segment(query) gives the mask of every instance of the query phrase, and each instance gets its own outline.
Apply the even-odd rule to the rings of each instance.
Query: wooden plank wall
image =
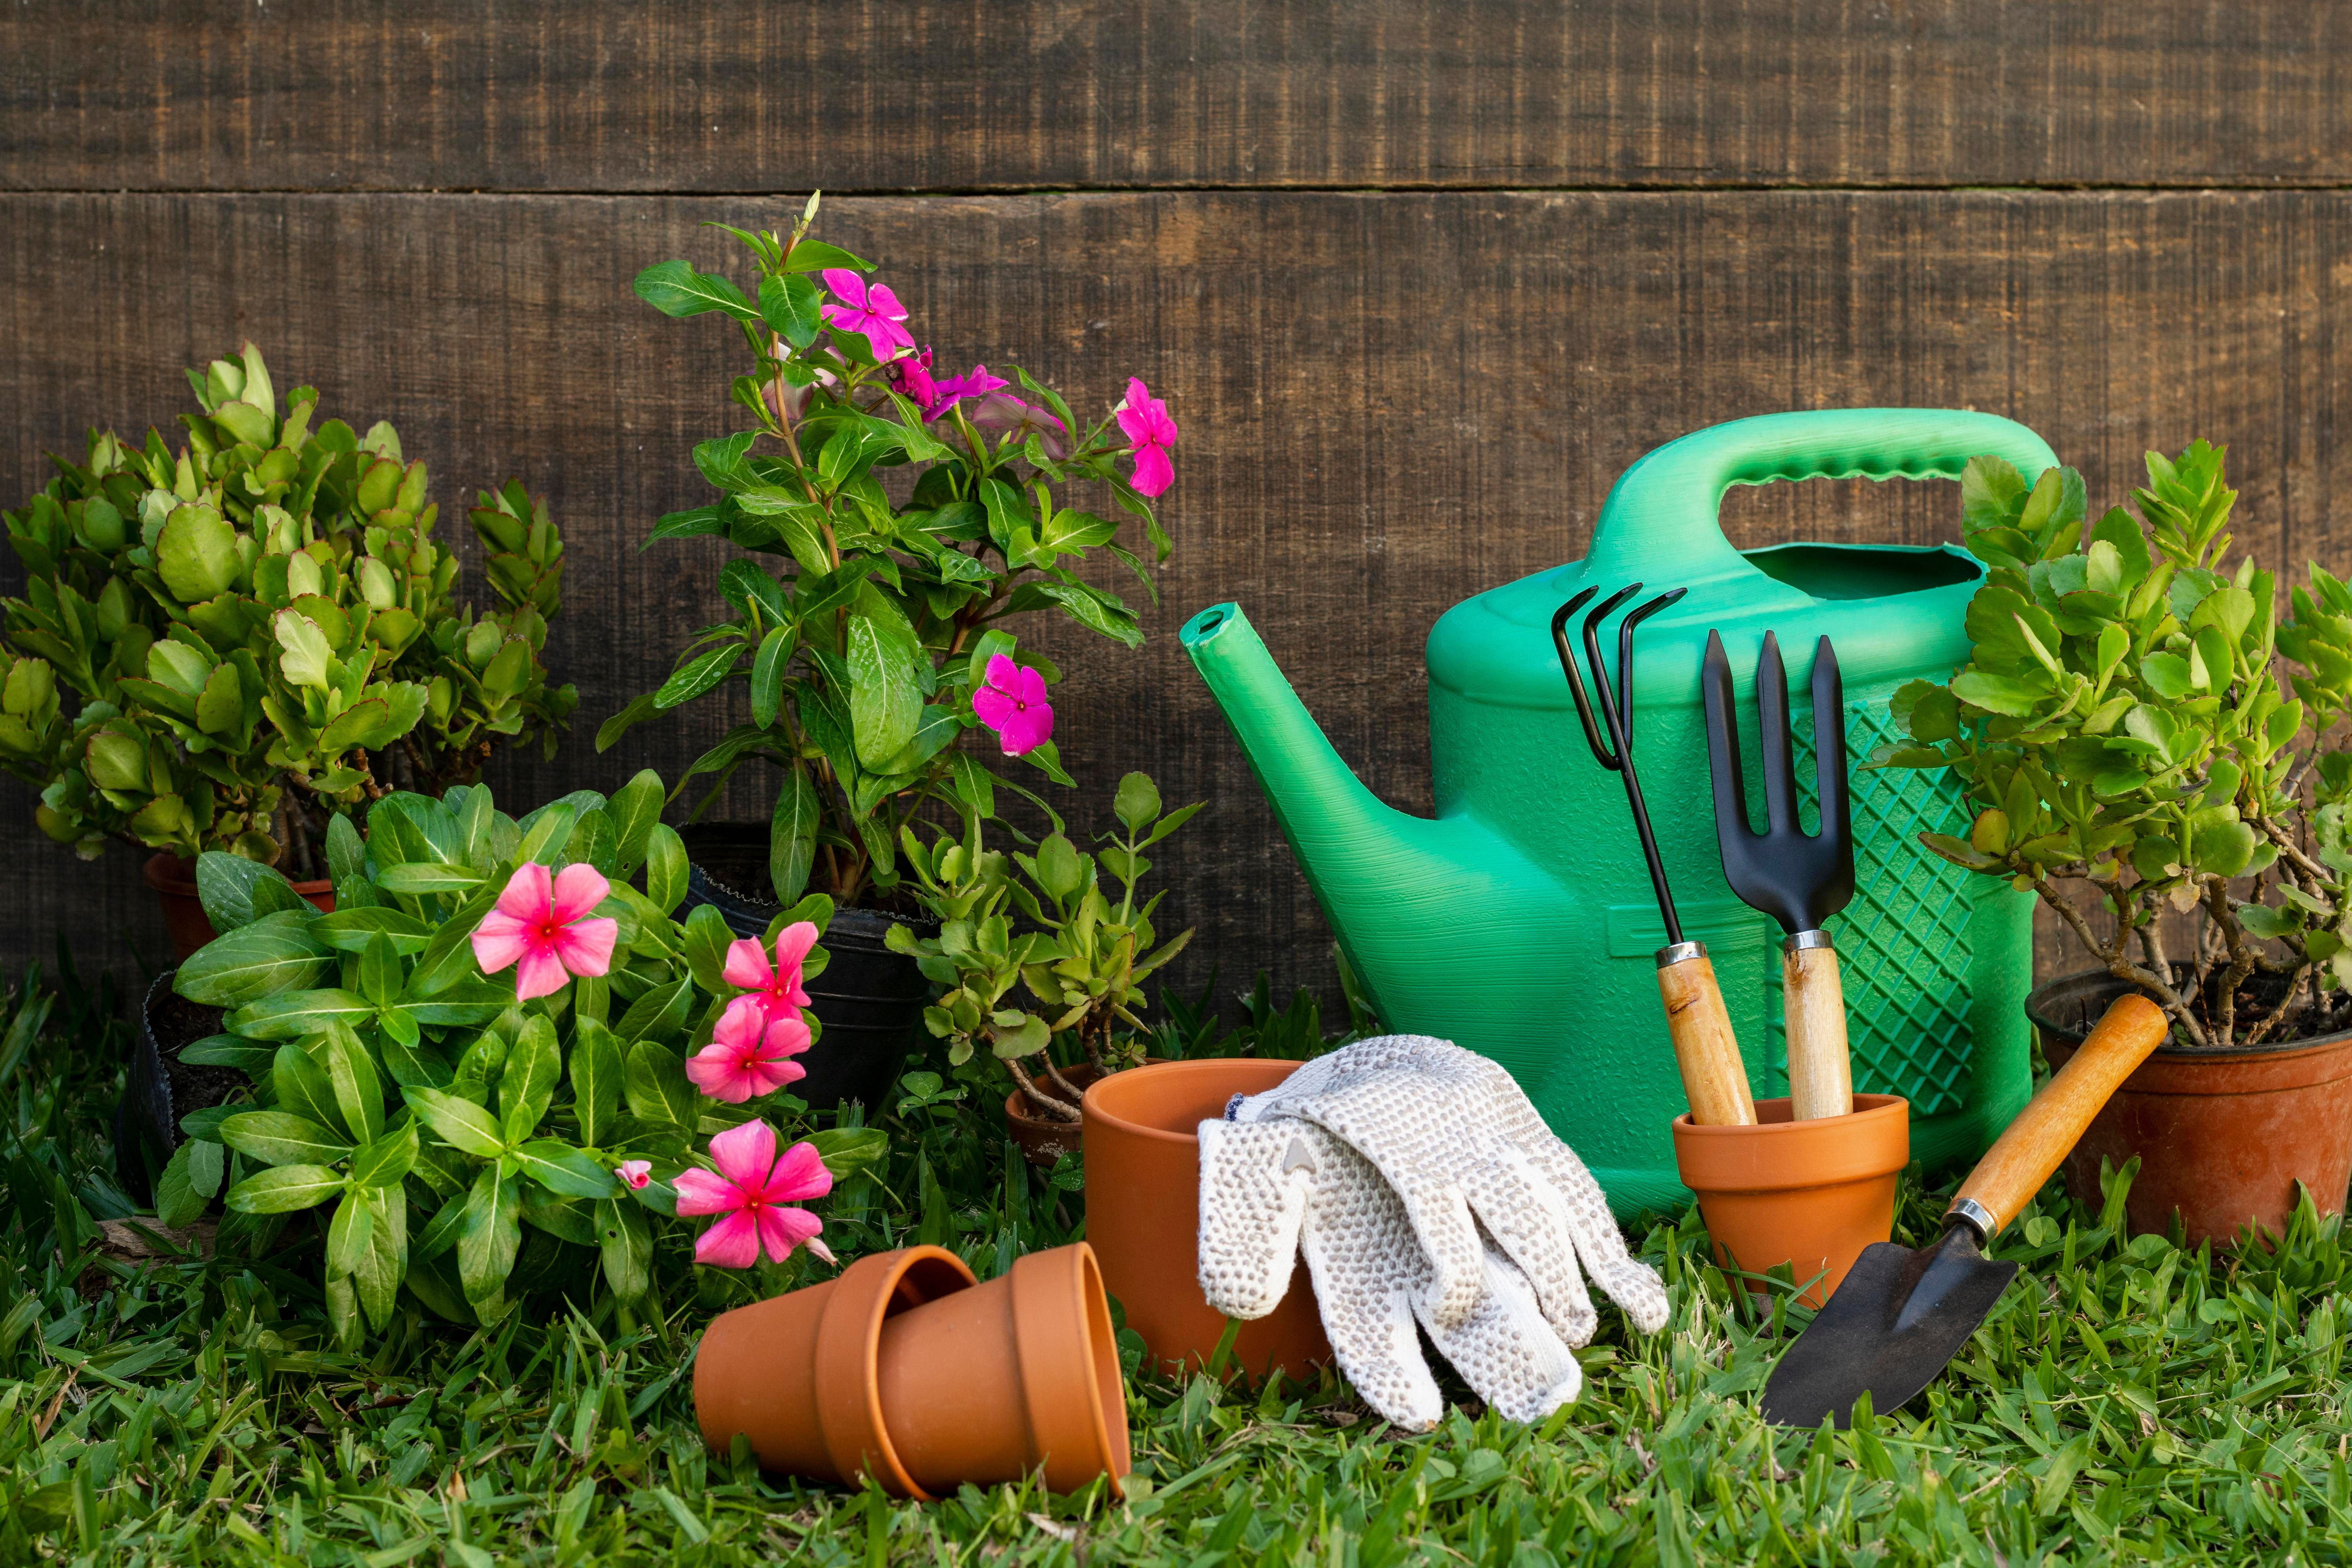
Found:
[[[340,0],[294,6],[30,0],[0,13],[0,482],[13,506],[91,423],[141,430],[183,405],[181,369],[255,337],[284,385],[315,383],[335,414],[394,419],[445,502],[513,472],[551,498],[572,562],[555,658],[583,691],[583,724],[555,764],[501,766],[509,798],[615,781],[644,761],[673,773],[722,726],[708,709],[598,759],[593,722],[659,677],[671,648],[709,615],[721,548],[636,549],[654,517],[702,497],[688,447],[730,427],[728,332],[656,317],[627,289],[651,260],[727,258],[705,221],[775,225],[822,184],[828,235],[877,258],[944,359],[1020,363],[1097,409],[1142,374],[1184,427],[1165,514],[1179,540],[1141,654],[1055,635],[1069,668],[1058,733],[1088,790],[1146,766],[1171,799],[1214,802],[1179,855],[1171,915],[1202,928],[1188,975],[1328,984],[1327,933],[1244,766],[1171,635],[1193,609],[1240,599],[1342,752],[1388,800],[1429,808],[1422,642],[1434,616],[1465,595],[1581,553],[1607,486],[1642,451],[1694,427],[1761,411],[1839,405],[1969,405],[2027,421],[2116,500],[2147,445],[2229,442],[2246,541],[2278,565],[2348,554],[2330,496],[2347,473],[2332,328],[2352,237],[2352,140],[2344,135],[2352,25],[2326,5],[1672,0],[947,5],[888,1],[528,7]],[[128,853],[83,867],[32,830],[29,789],[0,787],[0,959],[46,956],[62,929],[87,962],[161,953],[161,929]],[[1798,537],[1921,542],[1957,534],[1948,487],[1819,485],[1738,494],[1725,521],[1743,546]]]

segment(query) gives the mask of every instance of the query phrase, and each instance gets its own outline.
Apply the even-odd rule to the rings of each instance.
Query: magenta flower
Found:
[[[899,391],[915,404],[928,421],[930,410],[938,396],[936,385],[929,373],[933,361],[933,353],[929,344],[915,353],[900,358],[891,364],[890,374]]]
[[[1045,682],[1036,668],[1019,665],[1004,655],[994,655],[989,661],[984,683],[972,693],[973,712],[999,737],[1004,755],[1022,756],[1045,742],[1052,735],[1053,710],[1047,703]]]
[[[632,1190],[643,1190],[651,1184],[651,1163],[644,1160],[629,1160],[622,1163],[614,1171],[615,1176]]]
[[[813,1253],[831,1263],[833,1255],[816,1240],[822,1223],[805,1209],[790,1205],[827,1194],[833,1180],[812,1143],[799,1142],[777,1158],[775,1131],[763,1121],[752,1121],[713,1137],[709,1152],[717,1173],[691,1166],[675,1179],[679,1215],[725,1215],[697,1239],[696,1261],[728,1268],[747,1268],[758,1261],[763,1250],[774,1262],[783,1262],[794,1248],[806,1244]]]
[[[1008,385],[1007,382],[989,372],[983,363],[964,375],[948,378],[935,383],[933,400],[925,405],[924,416],[927,422],[937,419],[957,404],[970,398],[982,396]]]
[[[1180,434],[1162,400],[1152,398],[1140,378],[1130,378],[1127,395],[1117,412],[1118,423],[1131,443],[1136,463],[1131,483],[1136,490],[1146,497],[1157,497],[1172,484],[1172,465],[1167,453]]]
[[[802,966],[819,936],[814,923],[803,921],[788,926],[777,934],[772,967],[758,942],[746,938],[730,943],[722,973],[725,981],[747,993],[730,1003],[730,1014],[749,1005],[757,1008],[764,1023],[797,1017],[797,1010],[808,1006],[811,999],[803,985]]]
[[[810,1048],[812,1033],[796,1013],[770,1021],[753,997],[741,997],[726,1011],[715,1029],[712,1042],[685,1063],[687,1075],[705,1095],[736,1104],[773,1091],[805,1076],[805,1068],[789,1058]]]
[[[877,361],[888,362],[899,350],[914,347],[910,334],[900,325],[908,314],[888,287],[868,283],[856,272],[845,268],[828,268],[821,274],[827,288],[840,302],[824,306],[822,318],[828,326],[865,335]]]
[[[588,917],[611,891],[608,880],[587,863],[573,864],[551,879],[548,867],[529,861],[518,868],[490,911],[470,937],[477,962],[487,975],[518,964],[517,994],[521,1001],[553,993],[566,984],[568,975],[602,976],[607,973],[619,930],[616,919]]]
[[[1057,461],[1068,457],[1070,446],[1067,430],[1057,417],[1003,391],[994,391],[982,395],[967,416],[976,428],[991,433],[1011,433],[1017,442],[1025,442],[1028,434],[1036,434],[1047,457]]]

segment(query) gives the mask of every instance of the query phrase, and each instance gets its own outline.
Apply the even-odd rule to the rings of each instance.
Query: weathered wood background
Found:
[[[1969,405],[2025,420],[2116,500],[2147,445],[2228,442],[2245,540],[2279,565],[2347,555],[2330,493],[2351,478],[2333,331],[2352,247],[2352,16],[2324,5],[1668,0],[948,5],[892,0],[520,8],[453,3],[255,5],[28,0],[0,12],[0,488],[15,506],[93,423],[138,432],[184,405],[184,367],[257,339],[282,385],[315,383],[336,415],[394,419],[446,503],[512,473],[551,498],[571,562],[554,662],[583,690],[582,723],[554,764],[500,766],[509,799],[682,765],[725,721],[707,707],[598,758],[595,721],[654,682],[713,605],[720,547],[636,548],[656,516],[701,499],[690,443],[730,428],[729,331],[656,317],[627,285],[652,260],[730,258],[706,221],[781,226],[813,185],[827,189],[825,235],[878,258],[944,359],[1021,364],[1097,409],[1140,374],[1184,427],[1164,514],[1179,542],[1139,655],[1070,636],[1057,737],[1089,790],[1144,766],[1171,799],[1214,802],[1178,855],[1171,916],[1202,928],[1187,975],[1328,984],[1327,934],[1255,787],[1171,634],[1201,605],[1240,599],[1346,757],[1391,802],[1429,807],[1421,644],[1435,615],[1465,595],[1581,553],[1606,488],[1643,450],[1696,426],[1761,411],[1837,405]],[[33,830],[29,788],[0,787],[0,957],[47,957],[62,929],[85,963],[161,955],[162,929],[128,852],[84,867]],[[1744,546],[1797,537],[1918,542],[1957,535],[1949,487],[1820,485],[1738,493],[1726,524]]]

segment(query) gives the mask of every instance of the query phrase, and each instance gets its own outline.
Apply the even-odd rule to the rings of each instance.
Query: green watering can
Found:
[[[2056,461],[2047,444],[2018,423],[1969,411],[1864,409],[1785,413],[1716,425],[1650,451],[1619,479],[1601,510],[1590,556],[1470,598],[1440,617],[1427,643],[1436,818],[1418,819],[1379,802],[1337,756],[1235,604],[1202,610],[1179,636],[1226,715],[1347,955],[1391,1029],[1445,1037],[1502,1063],[1601,1182],[1619,1215],[1682,1205],[1669,1123],[1686,1109],[1657,989],[1654,954],[1666,939],[1618,778],[1593,763],[1549,634],[1551,614],[1581,587],[1687,588],[1687,597],[1642,626],[1633,668],[1634,752],[1685,935],[1708,948],[1759,1098],[1786,1092],[1779,929],[1725,886],[1717,843],[1699,675],[1708,629],[1722,631],[1748,726],[1761,637],[1776,631],[1801,694],[1818,637],[1831,637],[1843,674],[1848,754],[1860,759],[1896,734],[1887,698],[1913,677],[1944,678],[1969,656],[1964,613],[1985,568],[1960,548],[1797,543],[1741,553],[1721,533],[1717,509],[1729,486],[1818,478],[1956,478],[1972,455],[2000,454],[2031,478]],[[1979,1154],[2027,1100],[2032,897],[1940,861],[1916,842],[1922,830],[1966,834],[1969,816],[1957,784],[1935,773],[1891,769],[1853,773],[1856,894],[1828,925],[1843,962],[1854,1089],[1911,1100],[1913,1153],[1930,1167]],[[1795,702],[1799,779],[1810,781],[1810,704]]]

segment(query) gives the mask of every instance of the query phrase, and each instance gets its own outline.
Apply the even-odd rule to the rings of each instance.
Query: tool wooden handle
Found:
[[[1832,946],[1784,947],[1782,958],[1789,1082],[1794,1118],[1800,1121],[1847,1115],[1853,1110],[1853,1096],[1846,1019],[1838,957]]]
[[[1757,1119],[1741,1054],[1711,964],[1701,943],[1688,942],[1662,951],[1657,978],[1694,1125],[1755,1125]]]
[[[1955,1199],[1955,1207],[1971,1200],[1991,1216],[1990,1234],[2003,1228],[2042,1186],[2116,1089],[2148,1057],[2168,1034],[2168,1021],[2159,1006],[2136,993],[2117,998],[2069,1061],[2037,1093],[1971,1172]]]

